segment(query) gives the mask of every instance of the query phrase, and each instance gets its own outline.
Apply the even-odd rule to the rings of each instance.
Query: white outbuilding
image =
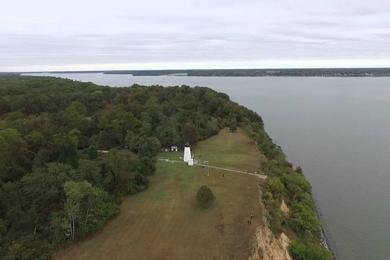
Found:
[[[190,160],[189,158],[188,165],[189,166],[194,166],[194,160],[192,157]]]

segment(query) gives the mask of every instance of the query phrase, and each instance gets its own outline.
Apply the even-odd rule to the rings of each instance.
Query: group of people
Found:
[[[254,214],[250,214],[248,221],[248,224],[251,224],[254,217]]]

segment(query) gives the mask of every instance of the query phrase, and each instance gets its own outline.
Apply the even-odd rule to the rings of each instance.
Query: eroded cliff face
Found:
[[[257,227],[256,231],[255,244],[252,253],[248,260],[293,260],[289,254],[288,249],[290,243],[290,239],[282,232],[279,237],[275,237],[275,236],[272,232],[268,226],[265,218],[263,218],[262,225]],[[289,210],[287,206],[283,200],[281,206],[283,214],[288,214]],[[259,204],[260,203],[264,211],[266,210],[260,200]]]
[[[288,216],[290,212],[290,210],[284,200],[282,200],[281,204],[280,209],[285,216]]]
[[[283,232],[277,239],[273,234],[266,224],[263,225],[257,228],[256,235],[256,242],[257,244],[253,253],[249,258],[249,260],[290,260],[292,259],[288,252],[288,247],[290,243],[290,240]]]

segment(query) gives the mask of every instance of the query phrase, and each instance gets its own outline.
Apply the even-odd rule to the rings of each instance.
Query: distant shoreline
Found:
[[[41,72],[37,71],[29,72],[0,72],[0,76],[14,76],[26,74],[50,73],[51,74],[60,73],[64,74],[73,73],[98,73],[118,75],[145,76],[166,76],[183,77],[190,76],[213,77],[390,77],[390,68],[321,68],[311,69],[307,68],[301,69],[286,69],[280,68],[282,69],[202,69],[180,70],[102,70],[80,71],[55,71]]]
[[[354,76],[322,76],[318,75],[308,76],[298,76],[286,75],[272,76],[268,75],[260,76],[234,76],[226,75],[228,76],[223,75],[219,76],[212,75],[208,76],[200,75],[189,75],[185,76],[169,75],[143,75],[121,74],[112,74],[107,75],[126,75],[132,77],[176,77],[178,78],[193,77],[208,78],[206,77],[225,78],[282,78],[390,78],[390,73],[389,75],[375,76],[362,76],[358,75]],[[56,73],[57,74],[97,74],[95,73],[102,74],[108,74],[101,72],[35,72],[31,73],[19,73],[11,75],[4,75],[0,73],[0,78],[3,77],[40,77],[38,76],[47,77],[57,77]],[[54,74],[52,75],[45,75],[47,74]],[[44,75],[38,75],[40,74],[46,74]]]

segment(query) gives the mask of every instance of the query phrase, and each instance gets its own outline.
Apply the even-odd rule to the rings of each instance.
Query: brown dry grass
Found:
[[[261,209],[259,205],[259,179],[255,177],[233,173],[225,172],[224,177],[220,171],[212,170],[208,176],[207,171],[199,167],[189,167],[183,164],[173,164],[165,162],[158,162],[156,175],[152,177],[150,188],[141,193],[125,198],[121,206],[121,213],[106,226],[103,230],[94,236],[62,250],[55,255],[54,259],[208,259],[247,259],[253,246],[256,226],[261,225]],[[242,132],[233,133],[223,130],[218,135],[200,143],[196,148],[195,152],[203,158],[209,160],[210,164],[242,170],[256,170],[259,166],[260,154],[251,140]],[[211,208],[206,210],[198,208],[195,202],[195,195],[199,187],[204,184],[208,185],[216,196],[216,204]],[[182,154],[163,153],[161,157],[178,157]],[[255,219],[248,225],[249,214],[255,214]]]

